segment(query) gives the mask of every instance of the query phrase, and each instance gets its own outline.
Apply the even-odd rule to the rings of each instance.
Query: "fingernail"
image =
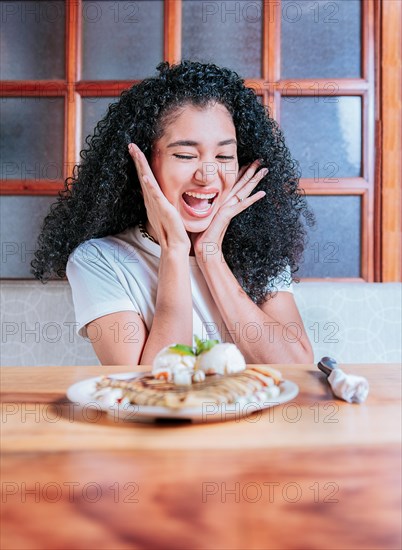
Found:
[[[135,158],[139,159],[140,157],[139,152],[139,148],[133,143],[132,142],[129,146],[130,153],[132,153],[133,154]]]
[[[268,171],[269,170],[265,168],[260,172],[262,173],[262,177],[265,177],[263,176],[267,175]]]

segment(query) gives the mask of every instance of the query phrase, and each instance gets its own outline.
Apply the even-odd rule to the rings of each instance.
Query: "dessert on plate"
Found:
[[[95,395],[100,398],[112,390],[116,403],[127,403],[144,406],[161,406],[173,409],[200,407],[207,403],[222,404],[245,404],[249,402],[263,403],[274,399],[280,395],[281,373],[272,367],[261,365],[247,365],[239,349],[233,344],[221,344],[214,340],[202,341],[195,336],[196,346],[193,348],[179,344],[173,344],[161,350],[155,357],[151,373],[144,373],[129,379],[122,380],[105,376],[97,382]]]

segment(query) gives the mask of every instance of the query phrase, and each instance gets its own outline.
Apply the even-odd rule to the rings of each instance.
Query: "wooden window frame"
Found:
[[[377,280],[388,282],[402,280],[402,138],[401,130],[402,126],[401,92],[402,88],[402,2],[396,2],[392,0],[384,0],[380,3],[375,3],[376,17],[376,30],[380,49],[376,51],[378,74],[378,87],[376,111],[377,115],[377,128],[376,135],[378,148],[380,153],[376,171],[377,179],[376,189],[378,198],[376,230],[378,229],[376,241],[377,268],[376,273]]]
[[[362,198],[361,255],[361,278],[330,278],[325,281],[401,281],[402,265],[401,239],[402,219],[400,175],[401,171],[401,99],[398,93],[401,88],[401,36],[402,3],[389,0],[362,0],[362,79],[331,79],[338,86],[336,96],[360,96],[362,100],[362,177],[341,178],[336,185],[329,185],[322,180],[302,178],[300,183],[307,195],[358,195]],[[100,96],[117,96],[137,81],[81,81],[82,36],[82,0],[66,0],[66,76],[65,80],[5,81],[1,83],[0,95],[6,97],[63,97],[65,102],[64,166],[63,180],[54,181],[39,180],[8,180],[0,182],[0,195],[57,195],[78,160],[81,140],[81,97]],[[293,95],[289,85],[296,82],[300,96],[326,96],[325,86],[330,79],[304,79],[280,80],[280,45],[281,19],[278,15],[278,0],[263,0],[262,75],[260,79],[246,79],[246,84],[262,97],[264,104],[270,107],[273,116],[279,121],[281,97]],[[181,60],[182,0],[164,0],[164,59],[172,63]]]

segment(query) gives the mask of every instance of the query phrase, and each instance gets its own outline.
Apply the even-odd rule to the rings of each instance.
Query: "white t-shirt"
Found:
[[[138,313],[149,331],[151,326],[155,310],[160,252],[160,246],[142,235],[138,226],[126,230],[118,235],[88,240],[77,247],[69,256],[66,272],[72,291],[77,326],[76,331],[81,337],[87,337],[85,325],[105,315],[121,311],[133,311]],[[195,257],[189,256],[189,260],[193,305],[193,333],[204,339],[215,338],[223,342],[232,341],[230,336],[198,265]],[[274,281],[278,290],[293,292],[292,283],[288,286],[279,278]]]

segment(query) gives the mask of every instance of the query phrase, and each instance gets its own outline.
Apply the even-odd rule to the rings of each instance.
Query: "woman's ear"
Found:
[[[160,150],[157,144],[153,143],[150,148],[150,157],[149,162],[151,162],[157,157],[160,155]]]

